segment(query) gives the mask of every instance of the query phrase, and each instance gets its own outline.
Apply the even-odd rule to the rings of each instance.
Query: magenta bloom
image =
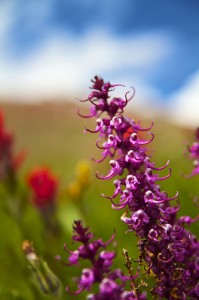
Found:
[[[168,161],[163,167],[156,167],[154,162],[151,162],[151,158],[148,154],[146,145],[150,144],[154,137],[150,131],[153,124],[148,128],[144,128],[137,122],[124,116],[124,108],[132,98],[126,93],[124,99],[115,97],[111,99],[110,92],[118,85],[113,85],[96,76],[93,81],[92,91],[89,95],[87,101],[90,101],[91,105],[90,114],[84,118],[97,117],[95,130],[86,129],[86,132],[98,133],[99,137],[96,144],[98,148],[102,149],[102,158],[96,161],[101,163],[104,159],[109,158],[110,170],[107,175],[102,175],[96,174],[97,177],[103,180],[113,179],[115,190],[112,196],[103,196],[109,199],[113,208],[118,210],[125,209],[125,213],[121,217],[122,221],[125,222],[129,230],[135,232],[138,239],[138,244],[140,252],[140,262],[145,266],[144,268],[148,274],[152,272],[156,280],[156,284],[151,292],[159,299],[198,299],[198,288],[199,274],[198,270],[199,242],[191,233],[184,228],[186,218],[182,219],[177,219],[177,213],[179,208],[178,199],[178,193],[171,198],[165,191],[162,191],[159,182],[166,180],[172,174],[169,168],[167,175],[161,176],[158,174],[168,167]],[[198,159],[199,148],[198,144],[189,149],[193,157]],[[170,206],[173,199],[177,202],[177,206]],[[143,137],[145,132],[146,139]],[[196,170],[199,170],[198,164]]]

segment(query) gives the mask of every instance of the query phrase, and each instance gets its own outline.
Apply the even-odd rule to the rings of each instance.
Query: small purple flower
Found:
[[[94,275],[93,270],[89,269],[83,269],[82,272],[82,274],[79,281],[79,287],[82,289],[90,290],[90,289],[93,284],[95,279],[94,280]]]
[[[100,284],[99,288],[100,292],[102,295],[111,297],[111,295],[115,293],[115,291],[119,290],[121,288],[115,283],[116,282],[108,278],[104,278]]]
[[[77,264],[78,263],[79,255],[79,251],[77,250],[73,252],[72,252],[68,259],[70,264],[70,265]]]
[[[129,225],[127,226],[133,230],[140,231],[138,230],[144,228],[142,227],[149,223],[149,218],[146,213],[142,210],[140,210],[142,209],[138,210],[134,213],[133,213],[131,217],[129,218],[124,215],[121,218],[121,220],[127,224]]]

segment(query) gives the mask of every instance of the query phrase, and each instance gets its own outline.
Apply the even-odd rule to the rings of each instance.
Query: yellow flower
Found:
[[[90,177],[91,169],[89,162],[85,160],[83,160],[79,162],[76,167],[76,178],[78,182],[79,182],[82,187],[83,188],[89,185],[90,181]]]
[[[80,197],[81,191],[81,186],[78,182],[74,180],[75,181],[73,181],[68,185],[67,192],[70,198],[71,197],[72,199],[76,198],[75,199]]]

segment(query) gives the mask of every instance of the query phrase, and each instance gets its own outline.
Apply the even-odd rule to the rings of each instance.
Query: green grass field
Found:
[[[101,192],[110,196],[113,190],[112,181],[105,182],[98,180],[95,176],[95,171],[99,170],[103,173],[108,172],[108,164],[106,160],[101,167],[92,161],[91,157],[100,158],[100,152],[95,145],[97,135],[83,133],[84,127],[95,128],[95,120],[82,119],[76,115],[77,106],[65,103],[47,103],[35,105],[22,105],[1,103],[1,108],[5,115],[6,127],[15,134],[15,153],[23,149],[26,153],[26,158],[19,172],[19,179],[25,196],[27,193],[26,178],[29,171],[36,166],[49,166],[58,177],[60,182],[59,191],[58,217],[64,232],[58,241],[55,236],[48,236],[47,228],[43,227],[41,218],[31,204],[24,217],[23,224],[27,229],[22,233],[19,224],[4,210],[2,204],[0,213],[1,225],[0,233],[1,243],[0,257],[1,261],[0,268],[0,299],[49,299],[37,291],[32,282],[30,271],[27,267],[27,263],[21,249],[23,239],[33,240],[39,255],[43,256],[52,268],[62,279],[65,285],[70,284],[71,278],[78,269],[71,271],[54,260],[55,254],[62,254],[66,261],[67,257],[63,250],[63,245],[66,241],[70,245],[71,231],[71,223],[74,219],[83,218],[95,233],[97,237],[101,237],[106,240],[112,235],[114,228],[116,228],[116,234],[118,258],[116,262],[119,266],[123,265],[122,249],[126,248],[132,257],[137,257],[136,240],[132,233],[125,234],[126,228],[120,221],[121,212],[112,210],[109,201],[101,197]],[[186,179],[184,175],[190,173],[192,168],[192,163],[185,155],[187,145],[193,141],[194,133],[186,128],[179,128],[160,119],[156,119],[152,132],[156,134],[152,147],[152,154],[157,166],[164,165],[169,158],[172,175],[164,184],[163,188],[172,196],[178,189],[181,206],[180,215],[190,215],[194,218],[198,213],[192,201],[194,195],[199,195],[198,186],[198,178]],[[74,178],[76,165],[80,160],[89,160],[91,167],[91,183],[81,199],[73,201],[67,197],[66,189],[70,182]],[[63,291],[63,299],[83,299],[83,296],[70,296]],[[198,235],[198,226],[193,224],[193,231]],[[140,119],[139,115],[135,117],[131,111],[127,113],[135,119]],[[151,122],[144,119],[143,124],[147,125]],[[83,114],[86,109],[82,108]]]

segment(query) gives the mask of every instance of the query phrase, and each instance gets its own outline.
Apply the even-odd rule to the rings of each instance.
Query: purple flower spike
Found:
[[[138,244],[141,259],[140,263],[144,263],[147,274],[152,273],[156,279],[156,283],[152,290],[152,294],[158,299],[198,299],[198,291],[199,271],[196,271],[196,266],[198,262],[199,252],[199,242],[189,231],[184,228],[185,224],[189,224],[193,221],[187,217],[177,219],[177,213],[179,209],[178,193],[173,197],[169,198],[168,193],[161,191],[161,187],[157,183],[165,180],[171,176],[171,168],[168,169],[168,175],[159,176],[158,172],[160,172],[168,167],[169,161],[163,166],[159,168],[151,160],[146,148],[152,141],[154,137],[153,133],[148,133],[152,137],[146,140],[143,137],[143,132],[151,130],[153,124],[147,128],[142,128],[139,123],[124,116],[124,109],[130,99],[127,99],[128,92],[124,97],[124,99],[115,97],[111,98],[110,92],[118,85],[113,85],[96,76],[93,81],[92,91],[89,96],[88,99],[94,112],[92,116],[100,115],[100,119],[97,120],[97,128],[93,131],[87,129],[88,132],[99,133],[100,141],[99,145],[99,138],[96,145],[103,150],[102,159],[97,161],[100,162],[106,158],[110,159],[111,168],[107,176],[99,176],[97,172],[96,175],[99,179],[114,179],[115,190],[112,197],[104,196],[111,200],[112,208],[117,210],[125,208],[125,212],[120,219],[127,224],[129,231],[134,231],[138,239]],[[197,141],[189,148],[190,157],[195,160],[194,169],[192,175],[199,174],[199,129],[197,129],[196,136]],[[110,280],[106,280],[107,288],[109,287],[113,295],[117,288]],[[127,294],[124,292],[120,297],[111,299],[137,299],[131,294]],[[177,198],[177,207],[169,204]],[[93,296],[89,299],[108,299],[101,297]],[[157,171],[156,175],[153,171]]]
[[[193,161],[193,165],[194,167],[190,176],[194,176],[199,174],[199,129],[198,127],[195,134],[196,140],[196,141],[192,143],[192,145],[188,148],[189,154],[190,152],[190,157]]]
[[[127,276],[123,274],[122,270],[113,268],[113,261],[116,255],[114,251],[106,251],[107,245],[114,241],[115,232],[108,242],[104,242],[101,240],[93,240],[94,235],[88,231],[88,228],[84,227],[81,221],[74,221],[73,230],[74,230],[73,239],[76,242],[80,242],[81,244],[76,251],[68,251],[65,246],[64,248],[70,255],[68,259],[71,264],[66,264],[67,266],[77,264],[79,270],[80,259],[89,261],[89,267],[82,270],[81,274],[77,280],[78,284],[78,289],[74,292],[69,291],[68,286],[65,290],[71,294],[76,295],[84,291],[92,292],[87,296],[87,299],[100,300],[106,300],[111,299],[116,300],[129,299],[146,299],[143,294],[139,292],[139,288],[137,286],[137,293],[139,293],[139,298],[130,290],[126,289],[126,285],[131,286],[134,281],[138,275]],[[98,292],[94,294],[92,293],[93,285],[95,290],[98,285]],[[129,297],[134,294],[134,298]]]

